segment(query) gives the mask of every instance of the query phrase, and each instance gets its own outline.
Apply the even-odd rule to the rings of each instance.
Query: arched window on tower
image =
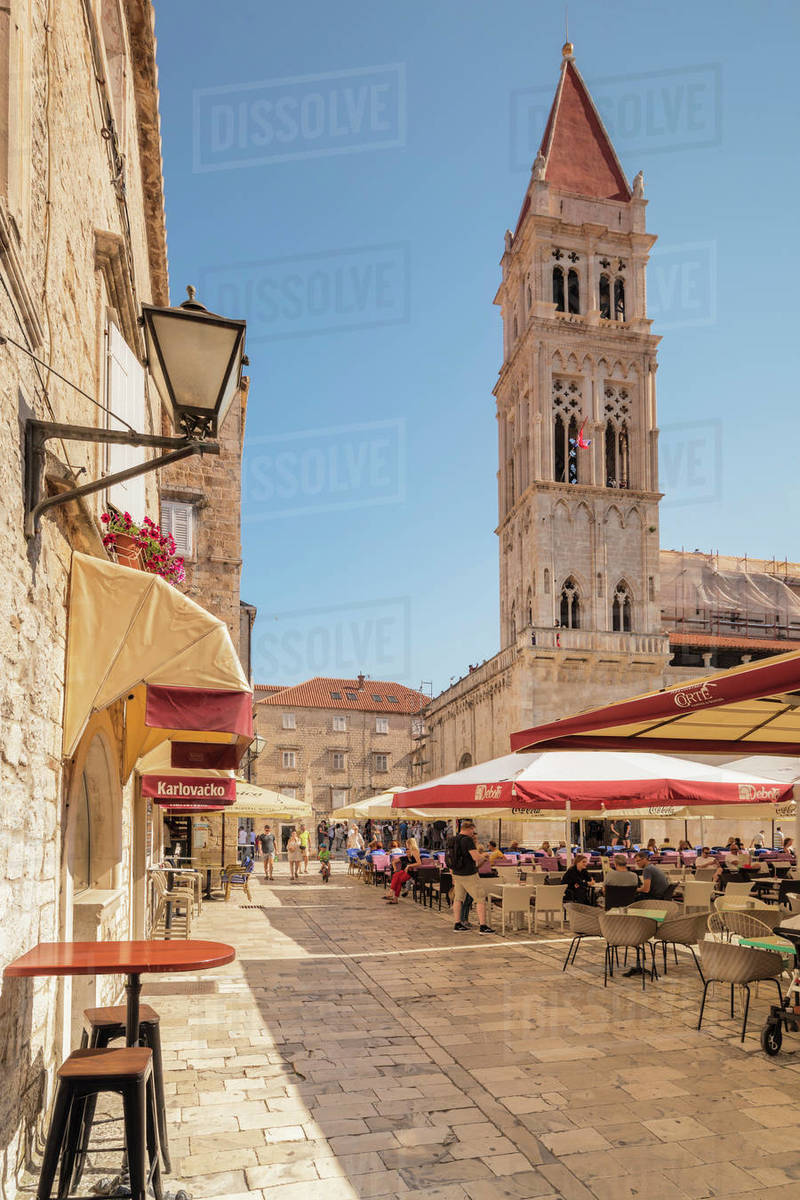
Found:
[[[562,586],[560,602],[560,626],[575,629],[580,628],[580,602],[578,585],[572,577],[568,577]]]
[[[612,603],[612,630],[616,632],[631,632],[632,626],[632,603],[629,587],[624,581],[620,581],[616,587]]]
[[[572,484],[578,483],[578,451],[577,444],[579,436],[579,425],[576,417],[572,416],[569,423],[568,456],[568,482]]]
[[[528,627],[533,627],[533,613],[532,590],[529,586],[527,593],[526,609],[527,611],[527,621]]]
[[[578,273],[573,267],[568,272],[567,287],[568,309],[570,314],[580,314],[580,289]]]
[[[518,318],[515,314],[513,322],[513,337],[515,342],[518,338],[519,334]]]
[[[554,421],[554,481],[562,483],[566,482],[567,446],[566,437],[566,428],[562,416],[557,412]]]
[[[543,590],[545,595],[550,595],[550,573],[548,568],[545,568],[543,575]]]
[[[602,273],[599,283],[599,306],[601,318],[607,319],[611,319],[611,296],[610,281],[608,275]]]
[[[614,316],[617,321],[625,321],[625,286],[623,278],[617,277],[614,282]]]
[[[607,420],[605,428],[605,458],[606,486],[610,487],[614,487],[618,486],[617,478],[616,457],[616,431],[613,421]]]
[[[565,291],[564,274],[561,267],[557,266],[553,268],[552,279],[553,301],[558,312],[565,312]]]
[[[515,604],[512,604],[510,618],[510,625],[509,629],[510,633],[510,642],[511,644],[515,643],[517,635],[516,618],[516,608]]]
[[[529,311],[532,307],[532,291],[531,286],[529,281],[527,287],[527,307]]]

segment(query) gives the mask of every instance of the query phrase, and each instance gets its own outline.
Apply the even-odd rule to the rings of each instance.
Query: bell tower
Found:
[[[506,232],[501,284],[494,302],[500,306],[503,326],[503,362],[495,389],[499,439],[498,504],[499,510],[501,648],[515,644],[525,629],[534,645],[581,647],[625,653],[659,635],[659,500],[655,378],[658,341],[647,318],[646,269],[655,236],[646,232],[643,173],[629,184],[574,59],[572,43],[563,46],[559,83],[515,230]]]

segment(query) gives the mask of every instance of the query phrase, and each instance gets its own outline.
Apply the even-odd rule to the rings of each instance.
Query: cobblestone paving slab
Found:
[[[395,908],[382,903],[382,891],[349,878],[338,863],[328,887],[313,872],[294,885],[281,865],[272,884],[256,879],[253,907],[237,899],[207,903],[194,927],[195,936],[229,941],[237,947],[236,962],[202,976],[144,977],[144,995],[161,1013],[173,1173],[166,1182],[170,1195],[181,1185],[196,1199],[325,1200],[414,1200],[525,1200],[536,1197],[569,1200],[702,1200],[706,1197],[794,1198],[800,1174],[799,1056],[789,1036],[778,1059],[766,1060],[757,1040],[770,996],[753,997],[748,1037],[742,1047],[724,988],[710,997],[702,1032],[695,1028],[702,988],[688,955],[643,993],[638,979],[618,976],[604,989],[600,943],[587,942],[566,974],[561,969],[569,939],[561,931],[511,932],[505,938],[453,933],[451,916],[404,901]],[[86,1195],[114,1159],[95,1157],[83,1181]]]

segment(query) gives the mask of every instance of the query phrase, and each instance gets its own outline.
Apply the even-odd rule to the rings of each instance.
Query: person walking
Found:
[[[319,850],[323,845],[327,843],[327,824],[325,820],[321,819],[318,824],[317,829],[317,849]]]
[[[476,846],[474,821],[468,818],[461,821],[461,831],[449,838],[446,847],[446,863],[454,877],[454,891],[453,904],[455,921],[453,930],[460,932],[468,930],[469,926],[462,922],[462,905],[466,895],[470,895],[475,902],[479,921],[479,933],[484,934],[491,934],[495,932],[487,923],[485,882],[478,874],[479,867],[488,861],[488,855],[479,851]]]
[[[287,844],[287,851],[290,870],[290,882],[294,882],[298,881],[300,872],[300,866],[303,860],[303,855],[298,834],[293,827],[290,832]]]
[[[240,826],[238,833],[238,857],[240,862],[243,861],[246,856],[248,839],[247,836],[247,830],[245,826]]]
[[[303,873],[307,875],[309,862],[310,836],[304,824],[302,822],[299,827],[299,832],[298,836],[302,854],[303,868]]]
[[[260,838],[261,850],[264,860],[264,869],[265,877],[269,880],[273,880],[275,856],[275,837],[271,830],[270,824],[266,824]]]

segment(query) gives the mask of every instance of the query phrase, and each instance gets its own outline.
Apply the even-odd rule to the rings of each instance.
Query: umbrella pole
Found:
[[[565,806],[566,842],[566,860],[567,868],[571,867],[572,863],[571,828],[571,803],[568,799]]]
[[[704,820],[702,814],[700,817],[700,847],[702,851],[704,843]]]
[[[794,837],[794,845],[793,847],[796,857],[800,852],[800,783],[794,783],[792,787],[793,799],[796,807]]]
[[[498,850],[502,848],[502,820],[501,817],[498,821]]]
[[[583,818],[580,818],[579,823],[579,838],[581,852],[586,850],[585,842],[585,837],[584,822]]]

